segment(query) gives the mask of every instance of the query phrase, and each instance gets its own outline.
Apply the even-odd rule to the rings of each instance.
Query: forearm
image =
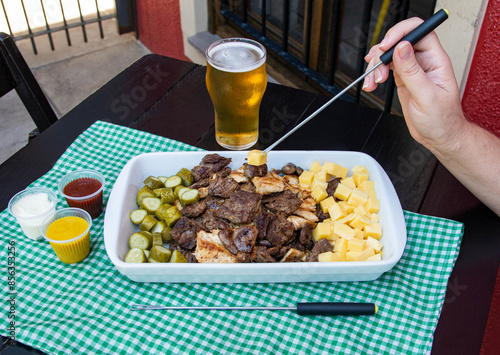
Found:
[[[500,139],[487,131],[472,123],[468,122],[460,133],[453,138],[453,142],[446,147],[428,147],[448,170],[470,191],[487,206],[500,216]]]

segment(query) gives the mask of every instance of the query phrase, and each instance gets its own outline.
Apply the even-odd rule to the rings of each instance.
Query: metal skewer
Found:
[[[321,112],[332,103],[371,73],[382,64],[388,65],[392,60],[395,47],[402,41],[407,41],[414,45],[430,33],[449,17],[449,13],[446,9],[441,9],[404,37],[380,57],[380,62],[375,65],[368,71],[355,80],[348,86],[322,106],[278,140],[263,151],[263,155],[266,155],[275,147],[314,117]]]
[[[295,311],[299,315],[322,315],[326,316],[341,315],[372,315],[378,313],[378,307],[372,303],[353,303],[331,302],[314,302],[310,303],[297,303],[297,307],[233,307],[229,306],[209,307],[194,307],[172,306],[150,305],[132,305],[131,310],[205,310],[240,311]]]

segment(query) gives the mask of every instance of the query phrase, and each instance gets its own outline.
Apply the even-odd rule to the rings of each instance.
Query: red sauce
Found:
[[[101,182],[93,178],[79,178],[69,183],[64,187],[63,192],[66,196],[66,200],[69,206],[84,209],[90,214],[93,219],[98,217],[102,212],[103,207],[102,190],[97,194],[88,199],[71,199],[71,197],[79,198],[91,195],[98,191],[102,186]]]

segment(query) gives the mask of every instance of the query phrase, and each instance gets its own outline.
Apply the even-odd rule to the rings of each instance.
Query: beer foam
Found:
[[[264,49],[250,43],[235,41],[227,41],[207,49],[207,60],[211,66],[222,71],[239,73],[251,71],[260,67],[266,61],[266,54]]]

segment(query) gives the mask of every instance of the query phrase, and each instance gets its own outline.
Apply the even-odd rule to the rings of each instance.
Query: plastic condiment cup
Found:
[[[53,190],[42,187],[32,187],[19,192],[11,198],[8,204],[8,209],[11,215],[15,217],[18,223],[27,237],[34,240],[39,240],[43,239],[41,231],[42,221],[49,215],[55,212],[57,197]],[[43,199],[43,195],[47,196],[47,201],[43,200],[44,204],[40,207],[40,200],[36,201],[37,198],[42,197]]]
[[[88,169],[84,169],[71,172],[64,176],[60,181],[58,187],[61,194],[66,200],[70,207],[80,208],[88,212],[94,220],[103,212],[103,191],[105,184],[105,179],[103,175],[95,170]],[[89,191],[90,184],[81,184],[92,179],[97,180],[101,186],[97,189],[94,188]],[[76,187],[73,191],[75,193],[68,192],[67,186],[71,183],[73,185],[69,187]],[[74,184],[78,184],[80,181],[80,186],[74,186]]]
[[[84,210],[77,208],[65,208],[57,211],[53,214],[49,216],[44,220],[41,228],[43,237],[49,242],[58,258],[63,262],[69,264],[77,263],[85,259],[88,255],[90,251],[90,243],[89,232],[92,225],[92,219],[89,213]],[[75,222],[78,218],[84,220],[88,226],[80,233],[75,233],[79,228],[74,228]],[[58,239],[54,238],[56,233],[62,236]],[[54,232],[48,229],[54,224]]]

